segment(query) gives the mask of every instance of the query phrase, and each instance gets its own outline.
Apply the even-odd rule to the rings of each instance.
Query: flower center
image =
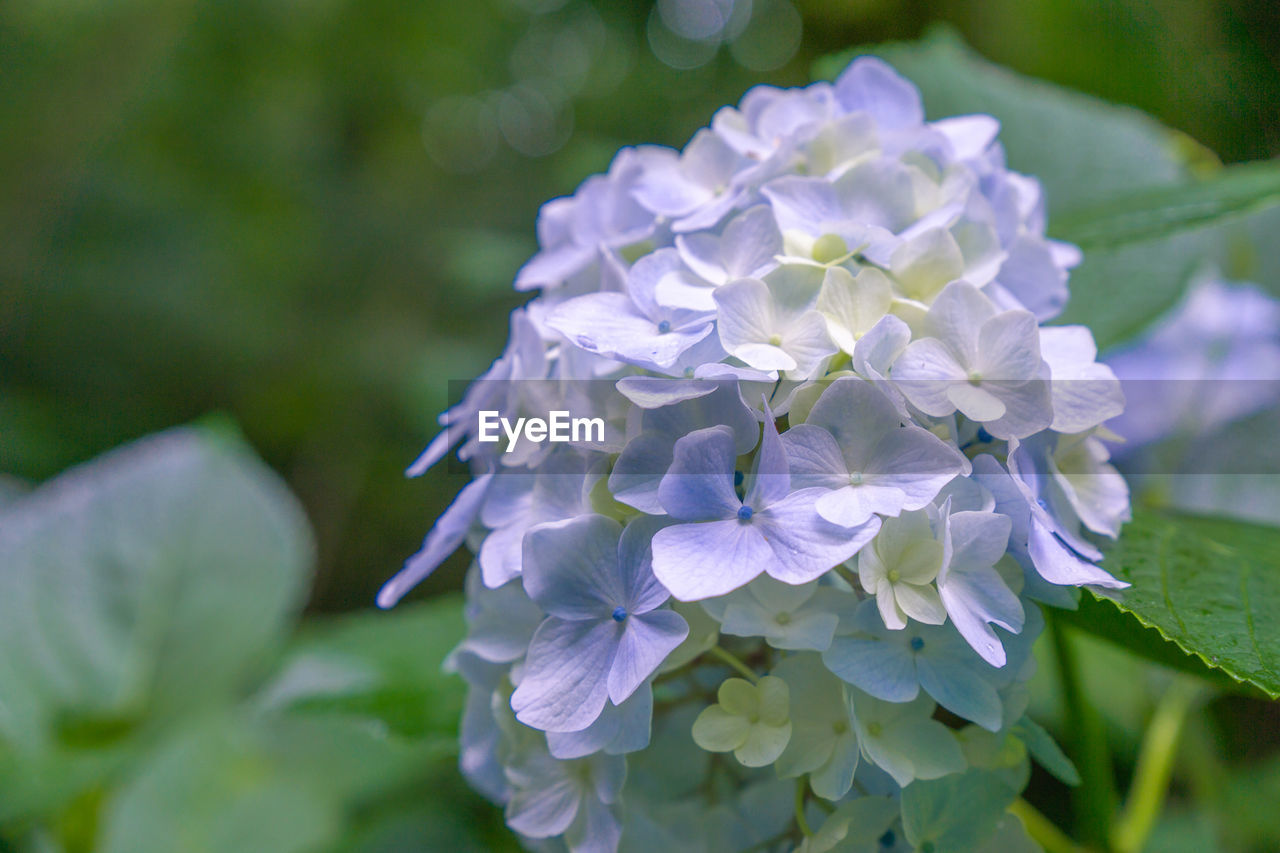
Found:
[[[779,334],[772,334],[768,340],[768,343],[772,346],[779,347],[782,343],[782,336]]]
[[[775,622],[780,625],[788,625],[791,621],[791,615],[786,612],[781,612],[775,615]]]
[[[837,735],[843,735],[848,729],[847,721],[839,720],[832,723],[832,731]]]
[[[670,332],[671,326],[669,322],[664,320],[658,324],[657,328],[658,334],[666,334]]]
[[[980,372],[976,370],[971,370],[968,374],[968,381],[970,385],[977,386],[981,384],[983,378]]]
[[[812,253],[813,259],[819,263],[826,264],[833,262],[849,254],[848,245],[842,237],[833,233],[827,233],[819,237],[813,244]]]
[[[628,615],[626,609],[621,606],[616,606],[612,613],[612,619],[616,622],[622,623]]]
[[[743,505],[738,509],[737,514],[738,519],[743,522],[750,521],[754,513],[753,508],[747,505]]]
[[[850,485],[857,486],[862,485],[864,476],[862,472],[856,471],[849,474],[849,481]]]
[[[892,583],[898,582],[901,576],[899,570],[895,568],[888,571],[885,577]]]
[[[874,737],[878,737],[882,734],[883,730],[882,726],[879,722],[873,721],[868,724],[866,728],[868,734]]]
[[[924,646],[924,640],[917,636],[910,639],[910,647],[915,651],[920,651]]]

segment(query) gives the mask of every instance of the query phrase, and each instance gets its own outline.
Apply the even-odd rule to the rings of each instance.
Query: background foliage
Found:
[[[48,540],[22,559],[78,554],[60,565],[72,575],[0,600],[0,699],[56,697],[0,725],[0,737],[49,748],[0,751],[0,842],[47,850],[161,851],[181,830],[193,850],[400,850],[442,836],[465,848],[503,843],[495,813],[464,790],[449,753],[462,697],[438,665],[459,629],[457,599],[441,598],[390,615],[333,613],[364,609],[462,483],[441,472],[406,482],[400,473],[430,435],[454,380],[477,375],[501,348],[513,273],[532,250],[537,206],[605,166],[618,146],[648,141],[677,145],[754,82],[807,83],[813,61],[856,44],[913,39],[945,20],[982,56],[970,53],[954,34],[933,30],[923,49],[889,45],[886,56],[923,87],[930,116],[985,110],[1000,116],[1012,166],[1046,178],[1054,233],[1089,249],[1066,319],[1091,324],[1104,346],[1122,342],[1174,302],[1193,265],[1208,255],[1233,276],[1280,283],[1275,234],[1274,175],[1239,182],[1219,165],[1280,154],[1280,9],[1262,0],[926,3],[891,0],[760,2],[775,33],[800,20],[804,35],[786,64],[735,42],[695,69],[668,66],[648,1],[481,0],[471,3],[95,0],[10,0],[0,13],[0,465],[6,494],[141,435],[223,411],[300,500],[303,508],[221,428],[182,435],[176,464],[203,470],[228,453],[256,488],[282,502],[280,529],[240,543],[277,549],[255,557],[274,570],[205,589],[174,542],[205,543],[220,566],[219,538],[185,517],[137,535],[157,548],[152,564],[120,577],[93,568],[105,545]],[[1255,686],[1202,694],[1187,727],[1171,799],[1149,849],[1269,849],[1280,837],[1270,802],[1280,790],[1280,716],[1262,694],[1278,690],[1274,645],[1241,667]],[[1051,659],[1042,667],[1035,715],[1082,754],[1093,748],[1116,790],[1130,777],[1154,700],[1175,676],[1065,627],[1055,636],[1075,650],[1097,725],[1064,719]],[[1256,581],[1276,566],[1274,545],[1220,525],[1173,550],[1193,570],[1214,547],[1247,549],[1239,567]],[[1197,637],[1219,633],[1134,600],[1154,658],[1205,673],[1160,636],[1199,651]],[[1161,216],[1160,186],[1187,182],[1221,208],[1203,222]],[[1065,787],[1037,769],[1028,798],[1064,827],[1072,824]],[[1095,223],[1121,196],[1150,214],[1122,244]],[[62,682],[24,683],[44,635],[68,668]],[[1147,112],[1156,120],[1012,76],[981,58]],[[218,672],[197,704],[169,681],[197,666]],[[461,554],[417,593],[427,599],[461,586]],[[83,585],[109,576],[121,611],[81,613],[101,604]],[[1155,539],[1173,521],[1154,515],[1134,527]],[[191,816],[182,828],[155,823],[154,815],[179,809]],[[1134,578],[1159,566],[1111,555]],[[1132,646],[1136,621],[1119,621],[1111,634]],[[48,621],[101,628],[103,643]],[[263,826],[275,839],[218,835]],[[67,658],[65,635],[88,644]],[[23,599],[58,604],[41,616]],[[304,599],[310,615],[291,640]],[[166,622],[195,631],[184,642]],[[120,624],[157,626],[135,636]]]

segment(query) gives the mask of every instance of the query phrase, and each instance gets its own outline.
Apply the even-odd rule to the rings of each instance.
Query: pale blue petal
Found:
[[[976,666],[960,663],[951,648],[938,649],[940,641],[931,637],[925,643],[926,653],[916,654],[916,670],[920,686],[939,703],[954,713],[991,731],[998,731],[1001,726],[1003,707],[996,689],[984,678],[980,667],[985,665],[980,663]],[[970,652],[966,646],[963,651]]]
[[[1030,526],[1028,551],[1037,572],[1048,582],[1063,585],[1094,585],[1106,588],[1125,588],[1129,583],[1118,580],[1101,568],[1081,558],[1069,548],[1047,527],[1033,517]]]
[[[514,286],[518,290],[530,290],[538,288],[554,288],[585,268],[596,258],[597,250],[595,246],[584,246],[570,243],[541,251],[532,258],[517,272]]]
[[[855,734],[851,729],[848,733],[838,738],[830,759],[822,766],[810,774],[810,785],[816,795],[834,801],[844,797],[850,789],[859,763],[860,754]]]
[[[433,572],[462,542],[479,512],[494,475],[487,472],[464,487],[425,538],[422,548],[406,562],[404,568],[389,580],[378,593],[377,603],[380,608],[391,608],[410,590]]]
[[[467,636],[460,647],[488,661],[508,663],[516,660],[524,655],[534,632],[544,617],[542,610],[527,596],[521,583],[513,581],[495,589],[489,589],[483,585],[478,572],[473,568],[466,578],[467,603],[465,609],[468,626]]]
[[[948,344],[961,358],[967,367],[973,366],[977,359],[979,334],[984,324],[998,313],[993,303],[976,287],[964,281],[956,281],[949,284],[941,291],[928,311],[926,321],[930,334]]]
[[[721,256],[730,278],[746,277],[761,274],[776,263],[775,256],[782,252],[783,245],[782,236],[771,210],[767,205],[757,205],[730,221],[726,227],[720,243]]]
[[[673,459],[673,446],[671,437],[664,433],[653,431],[645,431],[631,440],[616,460],[608,482],[610,492],[616,500],[652,515],[665,514],[659,493],[659,487]]]
[[[581,808],[574,822],[565,832],[565,843],[571,853],[616,853],[622,832],[621,823],[611,807],[592,797],[584,797]]]
[[[608,674],[617,650],[622,627],[611,619],[600,621],[567,621],[550,616],[536,631],[530,646],[522,679],[512,696],[511,703],[518,719],[525,724],[543,730],[572,731],[584,729],[599,716],[608,698]]]
[[[574,781],[566,777],[559,777],[548,783],[517,790],[508,804],[505,813],[507,825],[513,830],[531,838],[548,838],[562,834],[573,822],[578,813],[582,796]]]
[[[713,227],[736,208],[745,198],[745,192],[728,190],[713,197],[697,209],[671,222],[672,231],[678,233],[686,233]]]
[[[814,405],[806,420],[807,424],[823,428],[833,436],[840,447],[850,470],[864,470],[871,459],[873,449],[880,435],[899,426],[902,420],[891,401],[870,382],[853,377],[845,376],[831,383]]]
[[[970,159],[980,156],[995,139],[1000,129],[1000,123],[991,116],[977,114],[958,116],[933,122],[929,126],[934,130],[941,132],[951,144],[955,156],[960,159]]]
[[[671,651],[677,647],[688,635],[688,625],[680,615],[671,610],[657,610],[642,614],[627,615],[622,622],[623,632],[608,677],[609,698],[616,704],[622,703],[654,672]]]
[[[642,750],[649,745],[653,707],[653,692],[651,686],[645,685],[620,705],[607,704],[598,719],[585,729],[577,732],[547,732],[547,741],[551,754],[558,759],[566,760],[580,758],[600,751],[617,755]]]
[[[872,482],[857,486],[846,486],[822,495],[816,502],[815,507],[819,515],[828,522],[845,528],[854,527],[865,523],[875,514],[898,516],[904,507],[906,496],[903,491],[893,486],[882,486]]]
[[[1008,249],[1007,256],[997,275],[996,284],[1012,295],[1022,307],[1032,312],[1040,322],[1045,322],[1060,314],[1068,299],[1067,272],[1055,258],[1049,245],[1043,239],[1021,234]]]
[[[940,584],[940,595],[949,617],[961,635],[985,661],[995,667],[1003,667],[1006,662],[1005,649],[989,623],[996,623],[1014,633],[1021,631],[1024,620],[1023,608],[1017,597],[1010,591],[993,567],[977,569],[951,569],[945,582]]]
[[[530,527],[518,519],[515,523],[490,531],[482,543],[478,559],[485,585],[495,589],[521,574],[524,535]]]
[[[911,341],[911,332],[906,323],[899,318],[890,314],[880,319],[855,345],[852,360],[852,366],[858,373],[867,378],[880,377],[887,375],[898,357],[905,349]]]
[[[677,441],[673,451],[673,462],[658,488],[662,506],[672,517],[682,520],[709,520],[735,517],[741,504],[734,491],[733,475],[736,456],[733,433],[728,427],[718,426],[695,431]]]
[[[618,380],[616,387],[630,402],[643,409],[655,409],[706,396],[715,391],[718,386],[716,382],[654,376],[628,376]]]
[[[842,212],[842,219],[857,226],[864,233],[880,229],[897,233],[916,220],[913,181],[912,174],[897,160],[886,157],[862,162],[842,174],[832,185]],[[845,233],[851,233],[847,227]]]
[[[891,378],[896,386],[914,406],[932,417],[944,417],[954,412],[956,408],[947,394],[954,383],[967,381],[967,369],[958,361],[954,352],[940,341],[934,338],[924,338],[912,342],[893,364]]]
[[[889,129],[908,129],[923,123],[924,113],[919,91],[913,84],[895,72],[888,64],[874,57],[859,57],[836,80],[835,91],[838,102],[848,112],[864,111],[870,114],[880,126]]]
[[[653,545],[654,572],[675,598],[684,601],[693,601],[725,594],[749,582],[776,559],[769,545],[753,525],[734,518],[727,520],[675,525],[663,529],[655,535]]]
[[[765,565],[765,571],[774,578],[789,583],[804,583],[815,579],[858,552],[879,531],[880,521],[876,517],[858,528],[848,529],[827,522],[817,514],[815,503],[826,491],[821,489],[806,489],[793,493],[783,500],[770,506],[751,522],[765,538],[775,558]]]
[[[524,538],[523,581],[526,592],[547,613],[562,619],[589,620],[609,618],[614,608],[625,600],[626,593],[617,569],[619,540],[622,530],[617,522],[604,516],[592,514],[533,527]]]
[[[905,702],[915,698],[919,691],[914,658],[905,646],[895,641],[851,636],[835,638],[821,657],[828,669],[843,680],[878,698],[892,702]]]
[[[652,541],[654,533],[671,523],[667,518],[645,516],[632,520],[623,531],[618,547],[618,562],[623,596],[619,604],[632,614],[644,614],[661,606],[669,598],[669,594],[652,572]]]
[[[646,430],[656,430],[668,434],[672,443],[693,431],[714,426],[726,426],[733,430],[735,454],[740,455],[750,452],[756,445],[759,435],[758,420],[739,395],[739,382],[747,377],[735,374],[713,377],[698,377],[715,383],[715,390],[710,394],[676,404],[645,411],[642,424]],[[776,376],[766,381],[773,382]]]
[[[839,488],[848,483],[848,472],[836,441],[826,430],[806,423],[793,426],[781,436],[786,450],[794,484],[799,488],[814,487]]]
[[[754,511],[759,511],[784,498],[790,491],[790,477],[786,452],[777,430],[773,414],[766,400],[763,404],[764,421],[760,449],[754,464],[754,469],[747,481],[746,496],[743,503]]]
[[[789,176],[776,179],[762,187],[761,192],[770,202],[778,225],[783,231],[794,230],[812,234],[820,234],[822,226],[829,222],[840,221],[843,217],[841,209],[831,184],[819,178]]]

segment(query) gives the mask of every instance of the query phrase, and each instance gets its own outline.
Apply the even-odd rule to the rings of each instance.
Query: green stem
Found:
[[[844,579],[852,588],[857,593],[861,588],[861,583],[856,573],[852,570],[842,564],[838,564],[834,569],[840,577]]]
[[[1187,715],[1200,692],[1200,686],[1185,678],[1176,678],[1165,691],[1158,703],[1145,733],[1125,807],[1111,834],[1112,848],[1119,853],[1139,853],[1145,845],[1148,836],[1162,808],[1172,773],[1178,745]]]
[[[813,835],[804,812],[808,782],[808,775],[802,775],[797,780],[795,791],[795,818],[798,826],[804,836],[808,837]]]
[[[711,654],[740,673],[753,684],[758,683],[759,679],[755,672],[740,659],[719,645],[714,645],[707,651]]]
[[[1074,757],[1083,783],[1073,790],[1072,797],[1076,831],[1086,844],[1102,849],[1107,848],[1116,799],[1110,754],[1103,720],[1085,695],[1080,680],[1076,651],[1060,620],[1050,616],[1048,623],[1066,706],[1067,729],[1071,734]]]
[[[1025,800],[1019,798],[1009,806],[1008,811],[1020,819],[1030,837],[1042,847],[1046,853],[1083,853],[1083,849],[1079,846],[1056,825]]]

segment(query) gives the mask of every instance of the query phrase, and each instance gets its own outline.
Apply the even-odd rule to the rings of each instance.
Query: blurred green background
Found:
[[[522,300],[508,285],[531,251],[537,207],[605,166],[618,146],[643,142],[678,145],[754,83],[803,84],[813,58],[856,44],[916,37],[934,21],[951,22],[976,49],[998,63],[1146,110],[1233,162],[1280,153],[1280,6],[1271,0],[997,0],[993,2],[872,0],[755,0],[752,17],[731,20],[733,43],[690,42],[675,31],[701,32],[677,2],[554,0],[363,0],[7,0],[0,13],[0,470],[35,482],[120,442],[215,411],[228,412],[301,498],[319,535],[320,568],[309,606],[326,612],[367,606],[462,483],[440,472],[409,482],[400,473],[435,431],[434,416],[448,403],[449,381],[474,377],[498,354],[507,333],[506,312]],[[458,587],[466,559],[459,554],[418,595]]]

